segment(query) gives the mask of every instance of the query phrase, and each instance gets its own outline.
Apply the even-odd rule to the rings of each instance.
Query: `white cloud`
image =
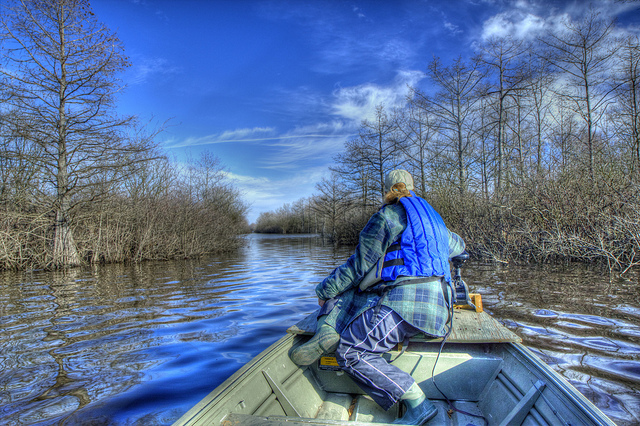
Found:
[[[559,18],[557,15],[546,20],[536,15],[515,10],[501,13],[490,18],[484,23],[481,38],[485,40],[493,37],[502,38],[510,36],[516,39],[525,40],[529,40],[539,36],[549,29],[550,26],[556,26]]]
[[[559,5],[552,5],[544,1],[519,0],[511,4],[509,9],[491,17],[484,22],[480,37],[484,40],[494,37],[501,38],[509,36],[521,40],[530,40],[546,34],[561,34],[567,30],[566,23],[575,20],[583,19],[593,10],[599,12],[604,19],[612,19],[620,14],[637,9],[637,2],[619,2],[605,1],[587,5],[582,2],[569,2]]]
[[[363,19],[366,17],[365,15],[359,7],[354,6],[352,9],[354,13],[355,13],[357,17]]]
[[[354,38],[349,34],[337,32],[329,39],[323,39],[319,41],[316,51],[319,60],[311,66],[314,72],[336,75],[344,75],[346,71],[361,72],[368,67],[377,67],[381,68],[386,64],[398,64],[398,66],[410,66],[416,52],[412,41],[403,39],[393,34],[373,34],[369,37]]]
[[[444,27],[452,33],[455,34],[462,33],[462,31],[459,26],[447,21],[445,21],[443,25],[444,25]]]
[[[240,140],[259,140],[262,138],[258,135],[264,134],[265,135],[273,134],[275,132],[275,128],[269,127],[257,127],[255,128],[249,128],[237,129],[223,132],[216,137],[218,142],[232,142]]]
[[[129,72],[130,76],[127,80],[127,84],[134,85],[146,83],[152,76],[173,74],[180,71],[179,67],[171,66],[165,58],[153,57],[139,57],[134,59],[132,68]]]
[[[330,138],[308,138],[303,140],[299,139],[292,143],[286,145],[281,144],[277,155],[271,156],[262,160],[262,168],[282,171],[285,170],[298,170],[306,164],[320,164],[324,167],[328,166],[331,160],[331,157],[342,150],[346,141],[349,136],[337,136]]]
[[[338,89],[334,93],[335,101],[332,106],[333,113],[338,116],[351,121],[359,126],[362,120],[373,118],[376,106],[383,104],[388,110],[397,107],[403,107],[406,103],[406,98],[409,92],[409,86],[414,86],[424,77],[424,73],[420,71],[400,71],[390,86],[382,86],[371,83],[367,83],[362,85]]]
[[[170,149],[195,146],[207,145],[224,143],[247,142],[257,142],[273,140],[277,140],[278,138],[275,133],[275,129],[270,127],[257,127],[255,128],[245,128],[225,131],[221,133],[206,135],[198,137],[189,137],[183,140],[168,139],[165,143],[166,148]]]
[[[581,3],[568,3],[561,5],[562,9],[557,8],[557,5],[552,5],[545,1],[525,0],[519,0],[510,4],[507,10],[491,17],[484,22],[481,34],[481,39],[511,37],[520,40],[532,40],[545,34],[563,32],[566,28],[565,24],[573,18],[580,18],[589,12],[589,7]]]
[[[334,154],[342,150],[347,139],[357,134],[357,128],[339,119],[327,122],[311,124],[294,128],[280,136],[269,144],[275,149],[275,153],[261,159],[261,168],[273,170],[300,170],[311,164],[318,166],[326,167]]]

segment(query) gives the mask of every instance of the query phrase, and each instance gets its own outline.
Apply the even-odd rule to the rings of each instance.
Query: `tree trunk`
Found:
[[[66,213],[62,207],[56,211],[56,216],[54,228],[53,257],[53,267],[68,267],[77,266],[80,264],[80,260],[77,251],[75,242],[73,237],[73,233],[70,227]]]
[[[66,108],[67,75],[65,50],[66,44],[66,35],[63,21],[59,21],[59,44],[60,76],[58,90],[58,116],[57,121],[58,133],[57,137],[58,155],[56,183],[57,187],[56,216],[54,227],[53,262],[54,267],[70,267],[79,265],[80,261],[71,229],[69,225],[69,179],[67,143],[68,134]],[[59,14],[64,17],[64,4],[61,4]]]

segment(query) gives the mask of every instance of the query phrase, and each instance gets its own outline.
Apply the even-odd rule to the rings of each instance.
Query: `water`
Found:
[[[115,424],[170,424],[254,356],[282,336],[287,327],[313,311],[317,307],[313,287],[351,253],[349,248],[333,250],[312,237],[251,235],[247,247],[237,254],[192,261],[146,263],[142,265],[111,265],[68,272],[4,273],[0,278],[0,424]],[[517,267],[470,263],[462,274],[474,291],[483,293],[484,308],[524,338],[525,343],[621,426],[640,423],[640,296],[638,280],[612,280],[581,266],[562,268]]]

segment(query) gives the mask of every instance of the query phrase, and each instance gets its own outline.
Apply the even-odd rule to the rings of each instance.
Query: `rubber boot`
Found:
[[[290,355],[293,362],[300,366],[306,366],[311,364],[318,360],[324,353],[334,352],[338,345],[340,337],[334,328],[324,323],[327,316],[323,316],[319,318],[315,335],[309,341],[293,350]]]
[[[431,401],[427,399],[423,392],[415,382],[410,388],[401,398],[405,405],[406,411],[402,417],[393,422],[393,424],[408,425],[423,425],[434,417],[435,417],[438,411],[436,406]]]

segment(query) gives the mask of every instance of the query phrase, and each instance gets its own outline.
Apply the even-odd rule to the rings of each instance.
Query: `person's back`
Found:
[[[442,336],[448,316],[447,295],[450,272],[448,260],[452,254],[451,246],[462,252],[465,247],[458,236],[448,231],[441,218],[426,201],[412,193],[413,182],[409,173],[403,170],[393,170],[384,182],[387,188],[386,205],[373,215],[361,233],[355,253],[316,287],[321,309],[322,332],[314,336],[315,341],[291,356],[294,361],[311,346],[317,353],[328,347],[315,344],[319,342],[331,343],[332,349],[337,338],[334,329],[340,332],[336,353],[340,366],[383,408],[388,409],[399,400],[404,401],[408,412],[395,422],[402,424],[421,424],[436,415],[437,409],[426,397],[410,375],[387,362],[380,355],[419,332],[437,336]],[[369,273],[376,267],[376,276],[380,281],[361,292],[358,286]]]

